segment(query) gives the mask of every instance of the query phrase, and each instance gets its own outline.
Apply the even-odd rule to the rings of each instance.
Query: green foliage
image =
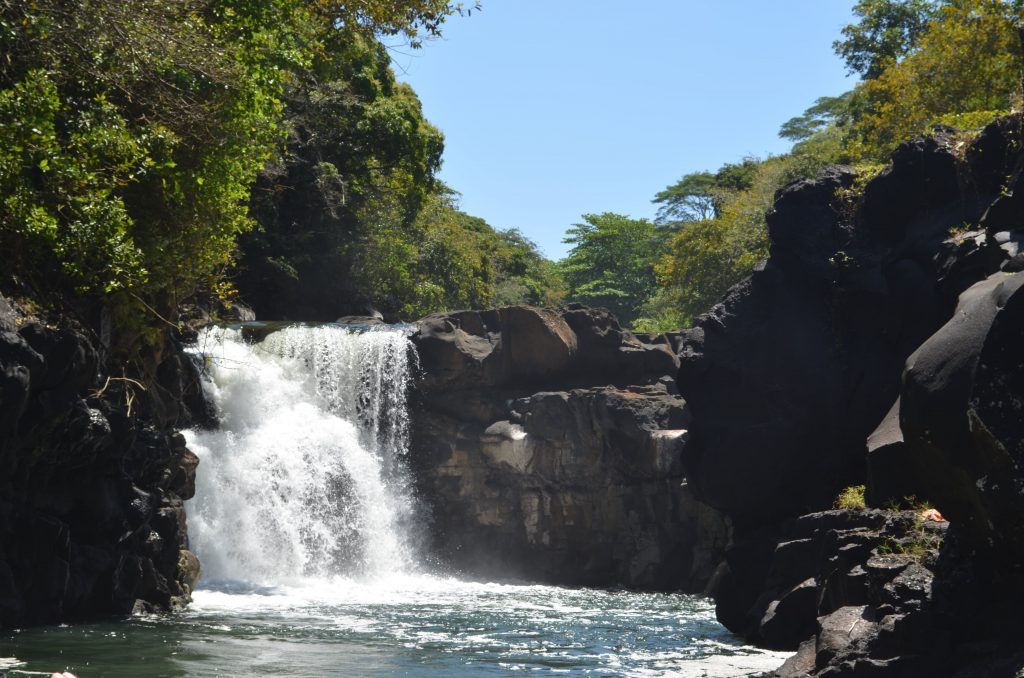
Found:
[[[850,116],[850,101],[854,92],[850,91],[835,97],[821,97],[800,116],[792,118],[782,125],[779,132],[779,137],[796,142],[806,142],[826,130],[829,126],[847,124]]]
[[[1016,28],[1020,15],[1010,4],[999,0],[960,0],[943,5],[918,39],[914,51],[898,62],[888,62],[877,76],[858,85],[851,105],[855,113],[849,150],[852,157],[882,160],[902,141],[923,131],[936,122],[974,113],[1008,110],[1019,86],[1022,63],[1019,39]]]
[[[915,495],[910,495],[897,499],[892,499],[888,501],[885,507],[889,510],[896,511],[914,511],[919,514],[928,510],[935,509],[935,506],[929,501],[924,499],[920,499]],[[922,522],[920,516],[917,522]]]
[[[659,192],[651,202],[660,203],[656,220],[659,225],[695,221],[713,218],[719,215],[723,205],[737,193],[748,189],[751,185],[759,163],[755,158],[745,158],[740,164],[724,164],[716,173],[701,172],[684,175],[678,182]]]
[[[387,194],[387,207],[409,224],[429,189],[442,147],[441,134],[423,121],[417,98],[407,86],[395,84],[386,52],[374,36],[402,35],[413,44],[438,32],[445,19],[464,8],[443,0],[373,0],[357,3],[303,2],[299,0],[197,0],[121,2],[110,0],[67,3],[60,0],[0,1],[0,131],[5,141],[0,151],[0,248],[9,253],[7,273],[38,292],[75,293],[112,305],[118,319],[138,313],[174,319],[178,302],[200,291],[220,297],[232,293],[224,277],[234,264],[238,237],[254,228],[249,212],[254,179],[286,141],[339,128],[339,132],[306,145],[329,154],[304,156],[310,179],[333,206],[349,207],[346,217],[368,213],[375,196]],[[267,258],[281,271],[300,272],[301,257],[279,250]],[[379,248],[398,258],[402,250],[386,238]],[[437,298],[437,292],[422,285],[416,288],[417,299]]]
[[[852,11],[860,19],[857,23],[846,26],[842,31],[843,39],[833,42],[834,50],[845,62],[850,73],[857,73],[867,78],[877,77],[887,66],[901,58],[912,49],[934,15],[937,3],[933,0],[858,0]]]
[[[636,220],[625,216],[611,213],[583,215],[584,222],[576,224],[568,230],[564,242],[573,246],[568,255],[561,263],[569,300],[607,308],[615,314],[621,322],[628,325],[636,318],[643,303],[655,290],[656,282],[653,265],[657,241],[656,225],[645,219]]]
[[[30,3],[0,3],[0,36],[7,57],[0,67],[0,126],[6,143],[0,163],[0,177],[6,197],[0,209],[0,247],[18,254],[10,271],[38,289],[74,289],[77,293],[102,297],[121,291],[163,301],[161,310],[171,316],[175,299],[196,289],[230,262],[236,234],[249,227],[246,204],[250,182],[276,142],[280,69],[256,52],[260,32],[276,31],[276,25],[253,25],[252,16],[217,5],[212,13],[201,13],[198,2],[164,3],[154,0],[127,5],[109,0],[69,5],[53,0]]]
[[[407,39],[412,47],[419,47],[424,37],[438,37],[445,20],[454,14],[470,14],[481,7],[479,1],[467,9],[462,3],[452,3],[447,0],[375,0],[368,2],[318,2],[318,6],[325,11],[340,25],[365,29],[374,34],[391,35],[400,35]]]
[[[677,224],[675,235],[660,253],[655,268],[660,288],[643,307],[644,327],[661,331],[685,326],[720,300],[728,289],[749,274],[757,263],[767,256],[767,232],[764,215],[772,208],[776,191],[786,183],[796,178],[813,175],[828,160],[804,154],[793,154],[759,161],[747,160],[743,165],[749,172],[749,184],[725,198],[717,217]]]
[[[838,509],[853,510],[866,509],[865,492],[865,487],[863,484],[848,487],[842,490],[835,501],[834,507]]]
[[[534,243],[516,229],[496,231],[494,238],[483,244],[490,253],[491,262],[494,269],[492,290],[490,300],[491,306],[504,306],[522,304],[542,306],[554,306],[562,303],[566,293],[565,284],[558,265],[542,256]]]
[[[407,244],[417,247],[410,229],[428,194],[435,190],[433,175],[440,163],[444,136],[424,119],[419,101],[412,89],[395,81],[387,51],[374,37],[351,31],[338,31],[327,38],[324,49],[314,55],[308,67],[291,79],[284,90],[287,143],[261,173],[252,194],[251,211],[261,228],[241,238],[242,257],[238,281],[244,298],[257,301],[260,312],[271,317],[331,320],[338,315],[338,299],[355,299],[369,304],[376,284],[383,284],[389,298],[403,293],[414,308],[437,296],[435,288],[416,285],[405,269],[391,273],[378,270],[383,263],[357,261],[364,256],[382,256],[381,261],[407,266],[419,256],[408,252]],[[407,302],[393,300],[386,308],[397,311]]]
[[[660,203],[656,220],[660,223],[671,221],[693,221],[711,218],[715,215],[720,200],[717,195],[718,187],[715,176],[709,172],[699,172],[685,175],[676,183],[659,192],[651,202]]]
[[[13,269],[30,271],[33,266],[42,265],[45,271],[59,270],[76,289],[108,292],[142,283],[146,276],[142,253],[133,241],[130,220],[122,198],[112,190],[117,183],[126,182],[148,168],[145,140],[132,136],[125,121],[101,95],[73,115],[61,101],[56,84],[43,69],[33,69],[11,87],[0,92],[0,135],[4,140],[0,152],[0,247],[10,256]]]
[[[535,245],[516,231],[497,231],[481,219],[466,214],[457,208],[454,193],[443,191],[429,195],[416,219],[407,227],[398,222],[377,221],[364,241],[355,246],[353,279],[377,307],[408,321],[438,311],[518,304],[553,305],[561,300],[561,283],[551,263],[541,256]]]

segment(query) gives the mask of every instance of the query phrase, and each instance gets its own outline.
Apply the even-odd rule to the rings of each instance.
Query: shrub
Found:
[[[849,510],[866,509],[865,494],[865,485],[854,485],[846,488],[839,494],[834,503],[835,508]]]

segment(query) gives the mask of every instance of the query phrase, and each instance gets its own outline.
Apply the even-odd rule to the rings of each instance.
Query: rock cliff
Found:
[[[175,429],[204,417],[204,406],[193,366],[170,339],[161,342],[138,361],[143,370],[133,378],[107,371],[103,346],[95,335],[71,321],[53,327],[26,318],[0,296],[0,628],[75,620],[178,607],[187,601],[198,577],[199,563],[189,550],[182,500],[192,497],[197,461]]]
[[[1011,638],[1021,630],[1014,611],[1024,602],[1020,461],[1024,366],[1017,355],[1024,331],[1020,242],[1024,239],[1024,153],[1021,146],[1021,117],[1002,118],[971,140],[944,128],[901,146],[881,174],[868,179],[840,166],[781,189],[768,220],[771,257],[683,336],[679,388],[693,415],[683,466],[697,497],[729,515],[735,527],[717,597],[719,619],[759,643],[801,651],[778,675],[865,676],[1012,675],[1024,662]],[[824,512],[843,487],[865,483],[871,511]],[[931,503],[951,522],[926,524],[921,513],[903,514],[891,506]]]
[[[641,342],[606,312],[575,305],[559,310],[518,307],[437,315],[422,320],[412,339],[419,353],[421,376],[414,393],[412,452],[420,493],[431,509],[433,548],[440,560],[468,575],[578,585],[700,590],[708,583],[727,538],[727,527],[719,513],[694,500],[685,483],[680,461],[690,421],[689,409],[676,392],[673,377],[679,363],[667,339],[655,344]]]

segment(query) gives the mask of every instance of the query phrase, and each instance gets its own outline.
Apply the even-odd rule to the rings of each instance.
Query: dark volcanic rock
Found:
[[[943,630],[929,617],[938,551],[949,524],[926,522],[917,511],[835,510],[803,516],[783,530],[788,541],[779,544],[769,564],[765,591],[746,615],[749,638],[769,647],[798,650],[798,654],[772,675],[777,676],[888,676],[943,675],[933,660],[912,655],[930,655],[943,638]]]
[[[187,409],[203,410],[194,368],[173,346],[152,367],[154,375],[148,390],[138,381],[103,374],[101,357],[88,333],[72,326],[55,330],[35,323],[16,328],[6,312],[7,302],[0,297],[0,465],[3,471],[0,487],[0,627],[95,618],[144,610],[168,609],[187,603],[194,582],[180,569],[178,561],[192,563],[181,500],[194,494],[195,456],[185,447],[183,438],[169,427],[197,422]]]
[[[424,367],[424,376],[420,388],[426,392],[492,387],[525,388],[550,384],[588,384],[640,382],[651,377],[671,374],[678,366],[678,361],[668,343],[645,344],[620,326],[614,316],[603,310],[571,305],[565,309],[542,309],[524,306],[516,306],[484,311],[467,311],[432,315],[418,322],[418,330],[413,338]]]
[[[848,676],[1013,675],[1021,669],[1019,610],[1024,603],[1024,471],[1024,364],[1020,357],[1024,333],[1024,154],[1020,145],[1022,118],[1016,115],[995,122],[964,150],[944,128],[899,147],[890,165],[858,194],[849,169],[839,167],[781,190],[769,222],[771,257],[681,338],[680,390],[694,416],[683,464],[697,496],[734,519],[734,531],[717,595],[719,620],[758,643],[801,650],[777,675]],[[895,511],[805,513],[827,507],[842,488],[866,481],[867,503],[877,507],[928,501],[953,523],[923,521]]]
[[[608,312],[573,306],[560,310],[519,307],[431,316],[421,321],[413,340],[418,350],[422,372],[413,413],[414,428],[412,456],[421,495],[432,508],[434,548],[441,559],[470,575],[525,579],[563,584],[699,590],[709,581],[726,538],[726,526],[717,513],[695,501],[685,486],[679,457],[686,440],[690,414],[669,377],[678,364],[667,342],[644,343],[622,329]]]
[[[1016,558],[1024,556],[1024,533],[1017,529],[1024,502],[1014,484],[1022,480],[1016,466],[1024,460],[1024,367],[1018,354],[1024,335],[1024,273],[1011,274],[997,273],[964,292],[953,318],[907,359],[900,410],[900,425],[913,475],[900,468],[893,475],[907,478],[980,545],[996,539],[1013,549]],[[882,455],[876,451],[868,461]]]
[[[894,155],[894,164],[866,187],[860,211],[846,212],[842,201],[854,178],[848,168],[832,168],[814,181],[800,181],[781,190],[768,220],[772,257],[749,278],[732,289],[724,302],[698,321],[697,330],[684,341],[679,381],[696,419],[685,460],[699,497],[731,515],[740,527],[774,523],[785,517],[827,507],[842,487],[863,480],[863,442],[896,399],[902,365],[907,356],[948,317],[952,303],[942,284],[951,275],[970,284],[985,271],[940,270],[936,258],[949,247],[949,226],[981,215],[975,200],[962,197],[955,180],[956,159],[941,134],[934,139],[906,144]]]

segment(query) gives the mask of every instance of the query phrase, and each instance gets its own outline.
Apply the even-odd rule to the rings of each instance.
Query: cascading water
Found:
[[[361,331],[328,325],[320,326],[289,326],[270,333],[259,343],[246,342],[240,329],[213,327],[204,330],[193,352],[202,359],[209,379],[205,385],[220,415],[218,430],[188,432],[188,443],[201,459],[196,496],[188,505],[192,547],[201,557],[205,580],[237,580],[265,584],[334,576],[377,577],[414,570],[416,560],[410,538],[414,509],[404,462],[408,446],[406,391],[409,377],[407,333],[390,328]]]
[[[186,504],[193,547],[202,561],[203,575],[190,607],[179,615],[108,625],[88,625],[21,631],[7,638],[4,647],[19,659],[0,656],[0,668],[39,672],[61,665],[81,676],[137,677],[144,656],[146,676],[265,675],[299,677],[326,675],[393,676],[506,675],[511,672],[556,670],[575,674],[696,676],[722,678],[753,675],[776,668],[786,655],[746,647],[716,622],[711,602],[683,595],[467,582],[419,571],[412,535],[418,532],[405,462],[409,431],[405,401],[409,346],[404,331],[386,328],[363,332],[328,325],[283,327],[259,342],[246,341],[240,329],[212,328],[203,331],[193,352],[206,366],[208,392],[219,410],[218,430],[186,432],[189,446],[200,457],[196,496]]]

